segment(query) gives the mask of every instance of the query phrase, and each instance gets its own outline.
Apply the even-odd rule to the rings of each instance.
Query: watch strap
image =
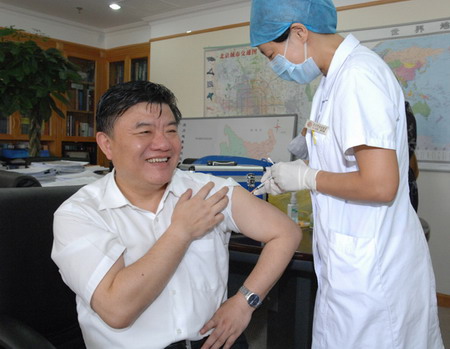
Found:
[[[257,308],[262,304],[261,298],[255,293],[251,291],[246,287],[243,285],[239,288],[239,292],[244,295],[250,307]]]

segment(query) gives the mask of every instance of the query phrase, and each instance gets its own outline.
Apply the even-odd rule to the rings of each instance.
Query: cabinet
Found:
[[[149,76],[149,55],[150,47],[149,43],[145,43],[141,44],[136,44],[107,50],[106,53],[108,76],[107,86],[110,87],[118,83],[130,81],[148,80]]]
[[[65,107],[65,120],[58,118],[59,124],[57,127],[60,133],[58,140],[60,151],[57,156],[76,158],[87,160],[92,164],[100,164],[107,166],[108,162],[97,146],[95,136],[96,131],[95,116],[96,104],[100,95],[105,91],[105,66],[105,50],[64,42],[59,47],[71,62],[77,66],[82,80],[76,83],[71,83],[68,91],[69,105]]]
[[[22,149],[27,148],[28,144],[29,119],[21,116],[17,113],[9,116],[0,116],[0,153],[2,149]],[[55,118],[52,118],[50,121],[45,123],[43,129],[41,139],[42,149],[51,153],[58,152],[57,137],[57,127]]]
[[[95,60],[86,59],[69,56],[68,59],[80,68],[79,73],[82,78],[82,82],[71,83],[68,93],[70,104],[68,107],[66,115],[66,136],[93,137],[95,124],[94,120],[95,102],[95,76],[96,64]]]

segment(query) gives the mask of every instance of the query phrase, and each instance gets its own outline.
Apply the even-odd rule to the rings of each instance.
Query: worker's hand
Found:
[[[270,194],[275,195],[281,194],[283,192],[274,181],[272,177],[272,169],[274,165],[271,167],[266,168],[266,172],[264,174],[261,179],[262,187],[254,190],[251,192],[255,195],[262,195],[266,193]]]
[[[203,335],[212,329],[213,329],[208,339],[200,349],[217,349],[221,348],[225,349],[229,349],[249,324],[254,309],[248,305],[246,299],[241,294],[237,294],[223,303],[213,316],[203,327],[199,333]]]
[[[280,194],[284,192],[296,191],[305,189],[316,190],[316,176],[319,171],[308,167],[303,160],[298,160],[291,162],[279,162],[267,169],[261,180],[264,185],[262,188],[254,190],[252,194],[261,195],[265,193],[276,195]]]
[[[188,189],[180,198],[176,205],[172,216],[171,227],[183,232],[184,236],[191,240],[201,237],[216,225],[223,221],[224,216],[221,212],[226,208],[229,200],[227,194],[229,187],[224,187],[209,197],[207,197],[214,186],[214,182],[210,182],[205,185],[192,197],[192,190]]]
[[[302,159],[291,162],[281,162],[272,166],[272,177],[276,185],[284,192],[297,191],[307,189],[312,190],[316,190],[316,176],[319,170],[311,169]]]

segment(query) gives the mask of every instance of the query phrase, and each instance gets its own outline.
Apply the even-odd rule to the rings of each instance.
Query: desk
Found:
[[[312,252],[312,230],[308,228],[303,228],[303,239],[292,260],[278,282],[270,292],[263,303],[262,307],[256,311],[253,316],[256,320],[252,319],[249,328],[252,332],[255,326],[254,331],[265,331],[265,333],[258,332],[263,336],[268,349],[306,349],[311,347],[313,310],[317,288],[317,283],[314,271]],[[230,296],[237,291],[253,268],[262,250],[260,243],[238,234],[233,234],[229,244],[230,258],[229,292]],[[266,325],[265,329],[260,328]]]
[[[98,165],[89,165],[85,162],[60,160],[62,161],[52,161],[32,163],[26,168],[19,168],[5,171],[16,173],[25,176],[33,176],[43,187],[58,186],[78,186],[88,184],[93,182],[100,178],[109,171],[109,169]]]

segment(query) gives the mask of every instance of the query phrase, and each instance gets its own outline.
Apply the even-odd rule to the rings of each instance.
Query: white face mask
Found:
[[[312,81],[321,74],[320,70],[312,58],[313,57],[307,58],[307,42],[304,43],[305,58],[304,62],[299,64],[295,64],[291,62],[287,59],[285,57],[288,47],[289,37],[286,41],[285,51],[283,56],[279,54],[271,61],[270,60],[269,65],[274,72],[281,78],[288,81],[294,81],[300,84],[306,84]]]

